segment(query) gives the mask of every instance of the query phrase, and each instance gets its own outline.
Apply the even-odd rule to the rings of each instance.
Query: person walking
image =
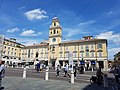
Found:
[[[104,75],[102,71],[101,72],[101,68],[100,66],[96,73],[97,79],[97,84],[100,85],[102,84],[103,80],[103,75]]]
[[[4,78],[5,70],[4,62],[1,60],[0,61],[0,90],[4,89],[4,87],[1,87],[2,83],[2,78]]]
[[[57,71],[56,69],[57,75],[59,78],[60,66],[61,65],[57,65]]]
[[[36,69],[38,73],[40,69],[40,63],[41,62],[37,63],[37,68]]]
[[[115,68],[115,74],[114,72],[115,79],[118,84],[120,84],[120,79],[119,81],[120,77],[120,68],[116,67]]]
[[[65,73],[64,77],[69,76],[70,77],[69,73],[68,72],[68,68],[69,70],[68,66],[69,67],[67,63],[66,62],[65,69]]]
[[[76,64],[74,67],[74,77],[76,80],[77,69],[78,69]]]

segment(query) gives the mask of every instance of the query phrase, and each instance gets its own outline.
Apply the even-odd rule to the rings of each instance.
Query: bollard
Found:
[[[84,68],[84,73],[85,71],[85,66]]]
[[[26,68],[24,68],[23,71],[23,78],[26,78]]]
[[[108,77],[106,73],[103,78],[104,83],[104,87],[108,87]]]
[[[22,67],[23,68],[24,68],[23,64]]]
[[[74,83],[74,73],[72,69],[71,74],[71,83]]]
[[[92,73],[94,71],[92,67]]]
[[[48,70],[49,72],[48,68],[49,70],[48,66],[46,69],[45,76],[45,80],[48,80]]]

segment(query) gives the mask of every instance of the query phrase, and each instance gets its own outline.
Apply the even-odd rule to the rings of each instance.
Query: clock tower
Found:
[[[49,29],[49,56],[50,60],[49,58],[51,65],[52,63],[52,66],[56,67],[59,63],[59,44],[61,43],[62,33],[62,29],[60,25],[59,19],[56,17],[55,16],[52,20],[52,24]]]
[[[59,19],[56,17],[55,16],[52,20],[52,24],[49,29],[49,45],[53,45],[54,44],[55,45],[61,43],[62,33],[62,29],[60,25]]]

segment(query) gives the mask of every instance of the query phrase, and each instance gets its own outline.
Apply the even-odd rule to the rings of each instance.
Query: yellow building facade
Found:
[[[12,38],[8,39],[4,39],[2,49],[2,60],[3,60],[8,64],[10,64],[10,62],[13,63],[13,62],[17,62],[21,61],[21,48],[25,46],[21,44],[17,42],[16,43],[16,39]]]
[[[107,40],[105,39],[98,39],[94,38],[91,36],[86,36],[81,40],[63,41],[62,40],[62,27],[61,27],[59,19],[56,17],[55,16],[52,20],[52,23],[49,29],[49,37],[48,41],[41,42],[41,44],[26,46],[21,49],[21,60],[30,61],[34,62],[39,61],[44,64],[53,66],[53,67],[59,64],[62,66],[69,62],[69,52],[72,52],[73,54],[73,60],[74,64],[81,65],[85,67],[87,71],[87,69],[93,68],[101,66],[104,70],[107,70],[108,51],[107,50]]]

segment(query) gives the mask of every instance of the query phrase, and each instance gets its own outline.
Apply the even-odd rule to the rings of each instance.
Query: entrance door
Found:
[[[104,68],[104,64],[103,61],[98,61],[99,67]]]

